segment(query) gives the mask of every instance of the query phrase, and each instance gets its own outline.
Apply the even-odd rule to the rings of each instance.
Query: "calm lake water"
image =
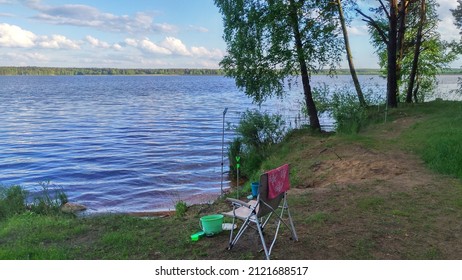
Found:
[[[221,169],[221,142],[224,109],[229,107],[225,122],[236,123],[239,114],[249,108],[258,108],[242,93],[237,90],[232,79],[215,76],[8,76],[1,76],[0,85],[0,184],[4,186],[20,184],[33,193],[41,191],[40,182],[51,182],[51,188],[59,187],[65,191],[71,201],[86,205],[90,212],[130,212],[172,210],[176,201],[183,200],[189,203],[201,203],[211,201],[220,195]],[[284,115],[290,124],[294,125],[299,114],[301,90],[295,88],[284,102],[277,99],[270,100],[262,106],[262,110]],[[367,89],[375,91],[378,96],[385,93],[385,80],[375,76],[360,76],[363,86]],[[325,84],[351,87],[349,75],[335,78],[314,76],[313,85]],[[457,76],[443,76],[438,90],[439,98],[457,86]],[[321,120],[326,129],[332,129],[332,120],[324,116]],[[225,131],[225,141],[232,140],[232,131]],[[225,188],[229,188],[230,180],[225,177]]]

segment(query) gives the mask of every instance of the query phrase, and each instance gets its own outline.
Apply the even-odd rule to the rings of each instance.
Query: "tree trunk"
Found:
[[[410,80],[408,86],[406,97],[406,101],[407,103],[411,103],[412,101],[412,97],[414,86],[415,81],[418,68],[418,64],[422,39],[422,32],[424,24],[426,20],[426,11],[425,0],[421,0],[420,15],[420,21],[417,34],[415,47],[412,67],[410,75]]]
[[[366,106],[367,105],[363,94],[360,86],[353,62],[353,61],[350,48],[349,39],[344,16],[342,7],[341,0],[336,0],[339,12],[339,15],[343,34],[347,56],[350,71],[355,87],[358,97],[359,101],[362,106]]]
[[[397,53],[398,53],[396,70],[397,74],[397,83],[399,86],[401,79],[401,69],[402,61],[404,57],[404,41],[406,29],[406,22],[407,8],[409,0],[401,0],[398,5],[398,25],[397,34],[398,32],[397,39]],[[399,95],[397,91],[397,97],[399,100]]]
[[[414,98],[414,102],[417,103],[419,102],[417,94],[418,94],[419,86],[420,88],[419,76],[417,75],[416,81],[416,85],[414,90],[413,93]]]
[[[292,26],[294,35],[295,43],[301,74],[305,100],[310,121],[310,127],[314,130],[321,130],[319,119],[317,114],[317,110],[313,99],[312,94],[309,78],[308,70],[305,58],[303,47],[303,43],[301,37],[299,26],[299,20],[297,12],[297,8],[294,0],[290,0],[290,15],[292,22]]]
[[[398,23],[397,10],[397,0],[390,0],[390,10],[389,17],[390,15],[389,24],[388,37],[387,54],[388,58],[387,73],[387,102],[388,106],[392,108],[396,108],[398,104],[397,101],[397,92],[398,88],[397,83],[398,82],[397,77],[397,27]]]

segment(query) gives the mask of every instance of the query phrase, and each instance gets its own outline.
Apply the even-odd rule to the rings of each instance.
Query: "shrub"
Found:
[[[359,103],[357,95],[347,89],[336,89],[332,91],[330,89],[327,85],[313,89],[317,104],[318,112],[329,112],[335,121],[335,128],[336,132],[349,134],[356,133],[366,124],[367,118],[367,109]]]
[[[180,200],[175,205],[175,216],[178,218],[184,217],[188,208],[187,204],[184,201]]]
[[[20,187],[16,185],[17,186],[12,186],[7,188],[5,187],[0,187],[0,220],[10,217],[16,214],[24,213],[26,209],[26,205],[25,203],[27,195],[27,192]]]
[[[67,196],[64,192],[61,187],[56,187],[58,186],[53,185],[49,182],[45,182],[39,183],[42,189],[40,193],[33,198],[33,202],[30,206],[32,212],[39,214],[50,214],[59,213],[61,206],[68,202]]]
[[[357,101],[357,97],[351,94],[334,94],[332,98],[332,115],[336,122],[336,131],[342,133],[350,134],[354,133],[358,133],[361,128],[365,125],[367,119],[367,115],[366,108]]]
[[[28,198],[28,192],[21,187],[17,185],[9,187],[0,187],[0,220],[8,218],[14,215],[23,213],[27,211],[30,211],[37,214],[46,214],[44,215],[61,213],[60,209],[62,205],[68,202],[67,196],[61,188],[50,184],[50,182],[40,183],[42,191],[30,198]],[[30,204],[26,203],[31,200]]]
[[[238,136],[230,143],[228,153],[231,174],[235,175],[237,162],[236,157],[240,158],[239,162],[241,167],[240,173],[244,177],[248,177],[258,170],[263,160],[268,156],[271,146],[282,141],[286,133],[285,122],[280,115],[270,115],[267,113],[262,113],[256,110],[248,110],[242,114],[238,124],[235,129]]]

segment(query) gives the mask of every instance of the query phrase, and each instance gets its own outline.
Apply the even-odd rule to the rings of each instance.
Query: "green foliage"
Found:
[[[230,172],[232,175],[236,175],[237,171],[237,162],[238,164],[236,157],[239,157],[239,164],[242,164],[243,159],[242,161],[240,158],[243,153],[243,147],[242,138],[240,137],[235,137],[229,144],[228,151],[228,155]]]
[[[315,98],[318,103],[319,112],[329,112],[335,121],[335,130],[339,133],[351,134],[358,133],[362,127],[364,127],[367,122],[367,108],[361,105],[356,94],[348,90],[336,89],[332,90],[326,85],[313,89],[315,93]]]
[[[49,182],[45,182],[39,183],[42,189],[39,194],[34,196],[32,204],[30,206],[31,211],[40,214],[55,214],[60,212],[61,206],[68,202],[67,196],[61,188],[53,185]]]
[[[333,69],[341,59],[342,51],[342,45],[337,33],[337,8],[328,1],[287,1],[281,0],[269,1],[247,0],[214,0],[223,16],[224,28],[224,39],[227,44],[227,54],[220,63],[227,76],[234,78],[238,88],[242,90],[257,103],[260,104],[270,97],[284,97],[287,91],[300,74],[308,76],[302,81],[308,88],[310,74],[325,66]],[[311,92],[307,89],[304,93],[311,120],[315,120],[310,123],[313,129],[318,129],[317,112],[312,100]]]
[[[448,43],[442,40],[437,28],[439,21],[437,11],[438,2],[432,0],[426,0],[426,20],[423,26],[423,33],[422,44],[420,48],[416,79],[413,90],[415,102],[422,102],[433,93],[437,85],[436,75],[441,73],[456,57],[453,51],[448,47]],[[399,61],[400,67],[398,80],[399,92],[401,100],[405,100],[413,62],[418,28],[420,24],[420,1],[409,1],[407,10],[406,21],[406,31],[404,36],[403,53],[403,58]],[[369,22],[369,32],[371,36],[371,41],[379,58],[379,64],[384,73],[386,73],[387,63],[387,46],[377,29]],[[382,30],[388,30],[388,19],[381,8],[373,9],[378,17],[374,19],[375,25]]]
[[[5,187],[0,187],[0,220],[13,216],[13,215],[23,213],[26,209],[25,201],[27,196],[27,192],[20,187],[21,186],[17,186]]]
[[[285,122],[280,115],[271,115],[254,110],[248,110],[242,114],[238,124],[235,128],[237,136],[230,144],[228,152],[228,156],[230,160],[230,170],[235,175],[237,162],[236,157],[240,157],[241,175],[245,177],[251,176],[253,172],[257,171],[260,167],[261,163],[268,155],[271,147],[275,144],[281,142],[286,133]]]
[[[0,187],[0,220],[11,217],[15,215],[24,213],[28,211],[37,214],[43,214],[45,215],[61,213],[60,209],[62,205],[69,201],[62,188],[51,185],[49,181],[44,183],[40,183],[42,190],[36,194],[31,198],[27,197],[29,193],[20,186]],[[31,200],[32,202],[28,204],[27,200]]]
[[[242,141],[244,145],[255,149],[262,153],[266,154],[271,145],[278,143],[282,140],[286,132],[284,126],[285,122],[282,118],[282,116],[277,114],[273,115],[266,113],[262,113],[256,110],[248,110],[242,114],[238,125],[236,128],[236,133],[242,136]]]
[[[180,200],[175,205],[175,215],[177,218],[181,218],[184,217],[188,209],[188,207],[186,203],[184,201]]]

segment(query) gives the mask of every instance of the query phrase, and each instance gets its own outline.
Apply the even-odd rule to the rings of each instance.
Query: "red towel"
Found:
[[[273,199],[282,193],[287,191],[290,187],[289,176],[289,166],[290,165],[286,164],[274,169],[267,172],[268,178],[268,199]]]

